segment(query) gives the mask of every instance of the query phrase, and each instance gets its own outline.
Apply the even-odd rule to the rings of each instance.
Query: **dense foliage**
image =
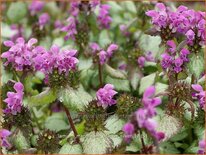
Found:
[[[102,2],[98,0],[82,1],[59,1],[47,2],[36,0],[30,2],[4,2],[1,6],[3,12],[2,24],[1,68],[2,72],[1,87],[2,110],[0,135],[1,141],[1,153],[10,154],[49,154],[53,153],[66,154],[98,154],[121,153],[144,154],[157,153],[166,154],[195,153],[204,154],[206,145],[204,129],[205,117],[205,92],[204,87],[205,83],[204,60],[205,36],[205,12],[201,11],[205,3],[197,2],[193,3],[167,2],[162,3],[154,2],[136,2],[130,1],[118,2],[112,1]]]

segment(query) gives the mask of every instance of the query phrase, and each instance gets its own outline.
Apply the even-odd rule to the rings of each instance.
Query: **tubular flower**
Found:
[[[110,27],[110,25],[112,21],[112,19],[109,14],[109,11],[111,7],[107,4],[101,4],[100,7],[99,14],[97,18],[98,23],[101,29],[106,28],[104,29],[109,29]]]
[[[196,92],[192,94],[193,97],[199,101],[200,108],[204,109],[205,103],[205,93],[206,93],[203,89],[201,85],[197,84],[193,84],[192,87],[195,91]]]
[[[98,105],[103,107],[104,108],[105,108],[112,105],[116,104],[116,100],[113,99],[114,95],[118,94],[117,93],[114,89],[114,86],[110,84],[106,84],[103,88],[101,88],[97,91],[96,96],[98,101]]]
[[[183,48],[184,49],[181,49],[180,53],[177,52],[176,45],[174,42],[175,41],[170,40],[168,41],[167,42],[168,48],[161,56],[162,58],[161,65],[164,70],[169,69],[175,72],[176,73],[178,73],[182,71],[184,67],[184,64],[189,62],[189,60],[188,56],[190,53],[187,49]]]
[[[21,112],[22,107],[23,97],[24,92],[22,91],[24,91],[24,87],[22,83],[18,82],[16,83],[15,83],[13,88],[15,89],[16,93],[14,92],[9,92],[7,93],[7,97],[4,101],[7,105],[6,110],[5,108],[4,113],[9,114],[11,114],[16,115],[16,114]]]
[[[12,147],[10,146],[12,145],[8,142],[7,138],[11,135],[11,132],[5,129],[0,129],[0,136],[1,142],[1,146],[8,148]]]
[[[35,0],[33,0],[31,4],[29,6],[29,10],[32,16],[41,11],[43,8],[45,4],[43,1]]]

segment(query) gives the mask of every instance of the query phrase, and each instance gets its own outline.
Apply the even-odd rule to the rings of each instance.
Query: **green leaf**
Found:
[[[12,137],[14,144],[18,151],[19,151],[30,148],[30,146],[26,138],[26,136],[25,138],[22,132],[22,131],[17,129],[18,130],[16,135],[13,136],[15,137]]]
[[[85,91],[83,87],[81,85],[78,89],[74,89],[70,87],[68,87],[64,89],[61,90],[59,94],[59,100],[69,109],[83,111],[86,106],[93,99],[91,95]]]
[[[87,134],[83,137],[82,138],[83,153],[88,154],[107,154],[111,153],[111,152],[113,148],[113,142],[109,136],[109,135],[106,134],[102,131],[95,131],[91,132]]]
[[[199,53],[200,54],[195,55],[197,54],[192,54],[191,58],[190,56],[190,61],[188,65],[190,72],[190,73],[195,75],[198,80],[200,76],[204,71],[204,58],[203,54]]]
[[[188,135],[188,134],[187,130],[183,129],[182,131],[175,135],[171,138],[170,137],[170,141],[177,142],[175,141],[180,141],[187,137]]]
[[[158,36],[152,36],[143,34],[142,36],[141,34],[139,45],[140,45],[140,49],[141,48],[145,51],[149,51],[153,52],[153,54],[155,57],[158,52],[159,52],[160,48],[159,46],[161,42],[161,38]]]
[[[162,132],[166,134],[165,135],[164,141],[167,140],[179,132],[180,132],[181,128],[182,128],[182,124],[180,120],[177,118],[166,114],[160,117],[160,121],[158,123],[158,128],[157,130]]]
[[[109,131],[109,133],[115,134],[122,130],[123,125],[126,123],[125,121],[119,118],[118,117],[117,115],[113,115],[111,116],[107,119],[105,123],[106,125],[105,126]]]
[[[2,84],[6,84],[10,79],[12,79],[13,76],[12,73],[9,72],[5,70],[5,69],[2,65],[1,68],[1,74],[2,72],[1,78],[1,82]]]
[[[7,12],[7,16],[9,20],[13,23],[20,23],[23,18],[27,15],[27,5],[23,2],[13,2],[9,7],[8,11]]]
[[[1,36],[4,38],[9,38],[15,34],[15,31],[14,30],[10,30],[12,29],[8,26],[10,25],[6,25],[8,24],[2,22],[1,25]]]
[[[133,13],[137,13],[136,7],[134,3],[136,2],[130,1],[125,1],[121,3],[122,6],[128,10],[128,11]]]
[[[84,70],[88,69],[92,66],[93,62],[92,64],[92,59],[79,58],[81,59],[79,59],[78,68],[80,70]]]
[[[191,143],[190,147],[186,149],[184,153],[194,154],[198,154],[197,153],[199,149],[197,140],[194,140],[192,144]]]
[[[156,73],[152,73],[154,74],[151,74],[142,78],[140,82],[139,93],[140,94],[142,94],[146,89],[147,88],[152,85],[153,85],[155,81]]]
[[[111,41],[109,37],[108,31],[106,30],[102,30],[100,34],[99,35],[99,43],[101,47],[103,47],[109,44],[110,42],[111,44]]]
[[[111,134],[108,136],[112,139],[114,146],[114,148],[120,146],[123,140],[123,138],[115,134]]]
[[[38,91],[33,89],[32,86],[33,88],[33,82],[32,82],[35,77],[32,75],[30,74],[26,76],[24,82],[24,87],[26,92],[32,94],[33,95],[37,95],[38,93]]]
[[[119,79],[126,79],[126,74],[118,70],[117,70],[106,64],[104,65],[105,69],[105,70],[111,77]]]
[[[69,128],[69,126],[66,122],[64,115],[64,113],[54,113],[54,114],[48,117],[45,122],[45,128],[58,132],[64,130],[68,130]]]
[[[136,71],[130,75],[131,79],[130,82],[133,89],[136,90],[140,81],[140,76]]]
[[[78,134],[81,135],[84,133],[85,125],[85,121],[83,121],[80,123],[75,125],[75,127],[77,131]]]
[[[67,143],[66,144],[62,146],[59,152],[59,154],[82,154],[83,152],[82,153],[82,148],[80,144],[72,144],[74,145]]]
[[[50,88],[47,88],[46,90],[39,94],[28,98],[28,106],[32,107],[33,106],[40,106],[51,103],[56,100],[57,96],[57,95],[56,91]]]
[[[160,153],[162,154],[166,154],[164,153],[169,154],[179,154],[180,152],[175,146],[175,145],[170,142],[164,142],[160,144]]]
[[[126,147],[126,151],[136,152],[140,150],[142,147],[141,139],[139,135],[139,134],[135,135],[134,135],[132,140],[129,146]],[[143,132],[143,136],[145,144],[148,145],[146,144],[151,144],[151,140],[148,138],[147,134]]]
[[[168,86],[167,84],[162,84],[164,83],[157,82],[155,85],[156,90],[155,93],[156,94],[163,92],[166,90],[167,90]]]
[[[125,91],[129,92],[130,90],[130,85],[128,80],[125,80],[113,78],[109,76],[107,76],[105,81],[107,82],[105,83],[109,83],[114,85],[115,89],[115,90],[120,91]]]

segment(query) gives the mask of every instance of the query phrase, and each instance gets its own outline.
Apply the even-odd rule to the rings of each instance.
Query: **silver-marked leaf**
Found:
[[[33,106],[40,106],[51,103],[56,100],[57,96],[57,95],[56,91],[50,88],[47,88],[47,89],[39,94],[28,98],[28,106],[32,107]]]
[[[77,144],[72,144],[74,145],[67,143],[66,144],[62,146],[59,152],[59,154],[80,154],[84,153],[82,152],[82,148],[81,145]]]
[[[23,149],[27,149],[31,146],[30,145],[28,141],[24,135],[23,134],[21,130],[18,130],[16,134],[16,136],[15,134],[12,138],[12,142],[13,140],[14,144],[18,151],[25,150]]]
[[[114,145],[112,139],[108,136],[110,135],[105,134],[105,132],[101,131],[96,131],[98,132],[92,131],[94,132],[91,132],[87,134],[83,137],[82,138],[83,153],[88,154],[107,154],[111,153]]]
[[[68,87],[64,89],[61,90],[58,96],[59,96],[59,100],[69,109],[82,111],[83,109],[84,111],[85,106],[88,105],[89,102],[92,101],[93,97],[88,93],[86,92],[82,86],[81,85],[78,89],[74,89],[70,87]]]
[[[190,72],[196,76],[196,78],[200,79],[199,78],[200,76],[204,71],[204,56],[201,54],[193,54],[190,59],[191,60],[188,65]]]
[[[7,16],[12,23],[16,23],[21,22],[22,19],[26,16],[27,12],[27,5],[23,2],[13,2],[9,7],[8,11],[7,12]]]
[[[106,83],[109,83],[114,85],[115,89],[115,90],[120,91],[125,91],[129,92],[130,90],[130,85],[128,80],[120,79],[113,78],[109,76],[107,76],[106,79]]]
[[[114,146],[114,148],[119,146],[119,144],[120,146],[123,140],[123,138],[115,134],[111,134],[108,136],[112,139]]]
[[[182,128],[182,124],[180,120],[177,118],[166,114],[162,116],[163,117],[159,119],[161,120],[158,122],[158,128],[157,130],[165,133],[165,136],[164,141],[167,140],[179,132],[180,132],[181,128]]]
[[[69,128],[69,126],[64,117],[64,113],[54,113],[54,114],[48,117],[45,122],[45,128],[58,132],[62,130],[68,130]]]
[[[147,88],[152,85],[153,85],[155,81],[156,73],[152,73],[154,74],[151,74],[142,78],[140,82],[139,93],[140,94],[142,94],[146,89]]]
[[[117,70],[106,64],[104,65],[105,69],[105,70],[111,77],[121,79],[126,79],[126,77],[127,77],[125,73],[124,73],[119,70]]]
[[[162,84],[164,83],[157,82],[155,85],[156,90],[155,93],[156,94],[163,92],[168,88],[168,85],[166,84]]]
[[[113,115],[109,117],[105,122],[106,125],[105,126],[109,131],[109,133],[115,134],[120,131],[121,131],[123,126],[126,122],[118,117],[117,115]]]

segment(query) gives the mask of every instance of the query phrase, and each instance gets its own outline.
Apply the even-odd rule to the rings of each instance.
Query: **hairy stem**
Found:
[[[141,129],[140,132],[140,137],[142,145],[143,150],[142,153],[147,153],[145,152],[146,150],[146,149],[143,136],[142,133]]]
[[[102,67],[99,61],[98,66],[98,73],[99,77],[100,87],[104,86],[103,85],[102,74]]]
[[[80,141],[80,140],[76,129],[71,116],[69,110],[63,105],[65,111],[69,122],[75,137],[75,140],[78,144]]]
[[[191,117],[191,122],[193,122],[194,118],[195,108],[193,104],[195,104],[190,100],[185,101],[190,105]]]

